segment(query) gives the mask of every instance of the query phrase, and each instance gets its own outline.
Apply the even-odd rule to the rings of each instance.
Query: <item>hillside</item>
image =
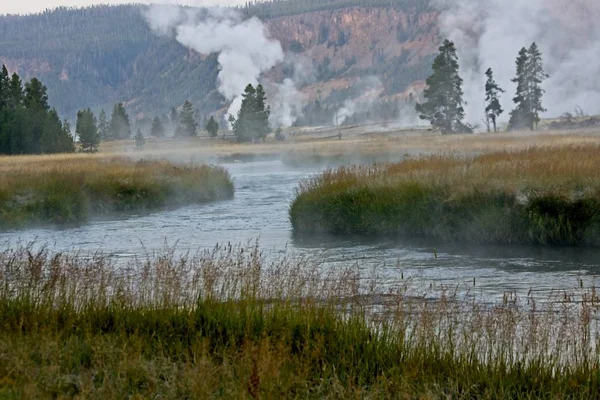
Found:
[[[163,113],[189,98],[201,113],[209,113],[226,106],[224,98],[215,90],[218,70],[217,55],[201,55],[188,50],[174,40],[153,35],[142,14],[143,6],[99,6],[82,9],[63,8],[29,16],[0,16],[0,61],[25,78],[37,76],[48,86],[51,104],[65,117],[72,118],[79,108],[110,108],[116,101],[124,101],[133,114],[139,117]],[[302,84],[302,90],[314,99],[319,94],[325,104],[340,104],[352,90],[353,84],[361,77],[378,76],[387,96],[407,91],[413,83],[424,79],[429,72],[432,55],[437,46],[437,14],[429,9],[426,2],[415,0],[290,0],[254,4],[238,10],[247,16],[257,16],[264,20],[272,36],[281,41],[284,50],[310,62],[314,76]],[[287,75],[286,67],[281,65],[268,73],[272,78],[281,79]]]

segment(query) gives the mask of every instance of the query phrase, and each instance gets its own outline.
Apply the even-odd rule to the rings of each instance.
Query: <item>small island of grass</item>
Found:
[[[71,155],[8,157],[0,159],[0,229],[8,229],[44,225],[80,224],[89,218],[147,211],[233,198],[233,182],[227,171],[220,167],[190,164],[176,164],[165,161],[135,161],[122,157],[111,157]]]
[[[397,235],[430,237],[438,240],[478,243],[599,246],[600,240],[600,148],[596,146],[563,146],[556,148],[534,148],[513,152],[500,152],[471,157],[452,155],[438,155],[412,159],[395,164],[345,167],[326,171],[301,183],[290,209],[291,222],[296,232],[324,232],[336,234]]]

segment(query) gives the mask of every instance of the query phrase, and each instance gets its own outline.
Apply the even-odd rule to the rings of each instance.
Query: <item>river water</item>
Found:
[[[286,167],[279,161],[223,164],[231,173],[235,183],[235,196],[233,200],[194,206],[119,219],[92,221],[84,226],[60,229],[39,229],[0,233],[0,246],[5,247],[33,243],[46,246],[53,251],[103,252],[124,258],[161,251],[167,246],[174,247],[179,251],[196,251],[203,248],[212,248],[218,243],[244,243],[258,239],[261,248],[267,252],[323,252],[329,266],[355,264],[369,271],[376,266],[388,276],[409,278],[425,284],[436,283],[452,286],[470,287],[488,297],[496,298],[508,291],[526,293],[531,290],[542,295],[553,289],[574,291],[583,283],[586,287],[596,283],[596,275],[600,275],[600,249],[553,248],[502,246],[467,246],[440,244],[417,240],[383,239],[368,239],[356,237],[335,237],[324,235],[294,236],[288,216],[288,208],[298,182],[302,179],[319,172],[318,169],[298,169]]]

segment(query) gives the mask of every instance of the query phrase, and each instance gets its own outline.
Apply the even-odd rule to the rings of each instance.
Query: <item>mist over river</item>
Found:
[[[323,252],[327,264],[332,266],[354,264],[369,271],[375,266],[390,279],[411,279],[415,281],[465,287],[491,298],[497,298],[507,291],[526,293],[531,289],[543,295],[553,289],[572,291],[581,285],[588,286],[597,282],[595,275],[600,275],[600,249],[491,246],[444,244],[418,240],[320,236],[294,237],[288,215],[288,208],[300,180],[318,172],[316,168],[299,169],[286,167],[279,161],[260,162],[223,164],[231,173],[235,183],[235,198],[231,200],[118,219],[94,221],[79,227],[56,229],[49,228],[4,232],[0,234],[0,244],[5,248],[34,242],[36,246],[46,245],[52,251],[104,252],[123,259],[164,250],[166,246],[173,247],[179,252],[195,252],[200,249],[213,247],[218,243],[245,243],[259,239],[260,247],[268,254],[288,252],[297,253],[309,252],[313,254]]]

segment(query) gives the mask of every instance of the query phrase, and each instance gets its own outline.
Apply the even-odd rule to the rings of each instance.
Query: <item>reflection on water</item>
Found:
[[[360,268],[369,269],[377,265],[392,278],[402,275],[421,281],[434,281],[450,285],[471,285],[475,279],[477,291],[496,297],[508,290],[543,292],[552,289],[571,289],[577,287],[581,278],[588,285],[594,283],[595,275],[600,275],[600,250],[592,249],[526,247],[522,246],[465,246],[454,244],[441,244],[425,240],[391,238],[335,237],[328,235],[293,235],[288,216],[288,208],[299,180],[319,171],[315,169],[293,169],[285,167],[278,161],[224,164],[231,172],[235,182],[236,194],[233,200],[195,206],[114,220],[95,221],[80,227],[60,229],[39,229],[0,233],[0,243],[5,247],[35,241],[57,251],[74,251],[92,252],[99,250],[121,257],[163,250],[167,244],[181,251],[195,251],[202,248],[210,248],[219,242],[244,243],[258,238],[262,248],[268,252],[294,251],[325,252],[327,262],[333,267],[340,264],[356,263]]]

